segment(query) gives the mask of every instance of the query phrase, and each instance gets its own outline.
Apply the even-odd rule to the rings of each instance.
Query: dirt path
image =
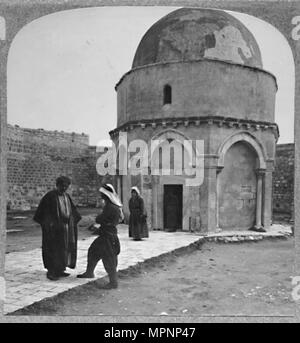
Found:
[[[173,255],[163,259],[157,263],[146,263],[142,268],[132,269],[129,273],[120,272],[120,286],[118,290],[105,291],[97,288],[97,282],[102,284],[103,280],[72,290],[57,297],[31,306],[15,313],[25,315],[161,315],[192,316],[212,314],[225,315],[294,315],[294,305],[291,299],[291,281],[293,261],[293,238],[287,240],[263,241],[256,243],[232,244],[221,244],[205,243],[201,249],[179,256]]]

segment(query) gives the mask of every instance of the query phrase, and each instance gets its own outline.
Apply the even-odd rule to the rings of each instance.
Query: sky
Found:
[[[90,145],[105,144],[109,139],[108,132],[116,127],[117,117],[117,99],[114,87],[124,73],[131,69],[133,58],[138,45],[145,32],[158,20],[179,7],[154,7],[105,7],[81,9],[56,13],[38,19],[24,27],[16,36],[9,51],[8,66],[8,123],[28,128],[42,128],[46,130],[60,130],[70,132],[85,133],[90,135]],[[294,63],[291,50],[283,35],[269,24],[251,16],[234,12],[228,12],[245,24],[255,37],[261,50],[264,69],[273,73],[277,78],[279,89],[277,93],[275,118],[280,130],[280,138],[278,143],[291,143],[294,139]]]

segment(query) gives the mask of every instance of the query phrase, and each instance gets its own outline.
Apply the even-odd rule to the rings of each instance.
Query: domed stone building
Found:
[[[145,201],[149,224],[153,229],[199,231],[204,232],[220,229],[248,229],[253,227],[269,229],[271,223],[272,203],[272,175],[276,144],[279,134],[278,128],[274,120],[275,100],[277,85],[275,77],[263,69],[261,54],[255,38],[243,24],[228,13],[218,10],[183,8],[170,13],[152,26],[143,37],[136,51],[131,70],[122,77],[116,86],[118,106],[117,128],[109,133],[117,147],[121,132],[126,132],[128,143],[138,139],[145,141],[148,146],[155,140],[159,140],[159,144],[153,151],[154,160],[162,167],[160,148],[164,145],[171,145],[171,175],[153,175],[153,166],[148,167],[149,175],[116,175],[116,184],[127,214],[131,186],[139,186]],[[199,167],[191,158],[190,165],[202,169],[203,179],[200,185],[188,185],[186,181],[190,176],[174,172],[180,162],[179,155],[184,155],[186,141],[203,141],[204,164]],[[197,152],[194,144],[193,152]]]

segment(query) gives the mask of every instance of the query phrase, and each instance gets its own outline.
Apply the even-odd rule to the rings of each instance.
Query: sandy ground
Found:
[[[125,272],[120,272],[120,288],[115,290],[102,290],[97,287],[104,280],[98,280],[94,282],[69,291],[54,298],[38,303],[14,313],[16,315],[150,315],[186,316],[209,315],[233,315],[282,316],[294,314],[294,304],[291,298],[291,281],[293,261],[293,238],[283,240],[267,240],[256,243],[229,244],[206,243],[198,250],[188,250],[180,254],[172,254],[158,261],[151,261]]]

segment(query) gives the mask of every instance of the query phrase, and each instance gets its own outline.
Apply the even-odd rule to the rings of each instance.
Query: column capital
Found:
[[[257,169],[256,170],[256,174],[257,176],[261,176],[265,175],[266,171],[266,169],[263,169],[259,168]]]
[[[224,166],[217,166],[216,169],[217,174],[218,174],[223,170]]]
[[[266,170],[266,171],[271,172],[273,172],[275,168],[275,160],[273,159],[268,159],[266,162],[267,169]]]

